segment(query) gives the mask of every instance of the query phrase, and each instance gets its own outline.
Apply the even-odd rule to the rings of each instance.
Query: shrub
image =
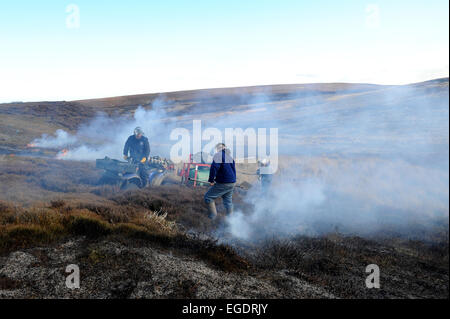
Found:
[[[67,219],[67,229],[70,234],[79,235],[83,235],[89,238],[95,238],[107,235],[111,233],[111,226],[106,222],[97,217],[91,216],[76,215],[74,216],[69,216]]]
[[[57,234],[50,229],[46,229],[40,226],[36,225],[12,225],[8,226],[4,226],[0,227],[0,250],[22,248],[37,244],[42,244],[50,242],[56,238]]]

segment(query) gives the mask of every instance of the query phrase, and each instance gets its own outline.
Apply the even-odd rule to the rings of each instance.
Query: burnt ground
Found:
[[[448,245],[448,231],[440,231],[428,236],[433,240],[421,241],[390,235],[368,238],[346,236],[337,232],[315,237],[296,237],[249,242],[220,243],[211,235],[223,221],[222,217],[213,223],[206,217],[206,207],[201,202],[205,189],[199,188],[193,189],[179,185],[166,185],[142,190],[123,192],[111,186],[96,185],[99,175],[93,163],[21,157],[1,156],[0,177],[0,298],[241,298],[448,298],[449,286]],[[70,290],[65,287],[66,267],[69,263],[80,266],[81,289]],[[380,289],[366,289],[366,267],[369,263],[380,266]],[[252,208],[243,201],[246,192],[236,192],[235,201],[237,208],[248,213]]]
[[[0,104],[0,298],[317,298],[449,298],[448,222],[421,235],[421,240],[389,231],[367,238],[345,235],[337,231],[316,237],[271,238],[255,242],[230,241],[228,237],[219,241],[213,236],[225,220],[221,217],[212,223],[206,216],[206,209],[202,200],[205,189],[193,189],[178,185],[168,185],[136,191],[123,192],[111,185],[96,185],[100,175],[92,162],[62,161],[53,159],[59,150],[28,148],[27,144],[45,134],[53,134],[58,128],[73,133],[99,112],[131,116],[139,104],[148,110],[160,98],[164,98],[167,116],[174,117],[183,114],[205,114],[213,116],[225,110],[244,112],[253,98],[242,99],[243,95],[254,97],[269,96],[271,101],[288,102],[281,106],[290,106],[290,99],[296,99],[296,116],[303,117],[302,108],[319,95],[327,99],[331,111],[337,107],[343,110],[342,116],[352,115],[352,108],[364,105],[372,109],[377,117],[391,105],[398,105],[399,101],[384,101],[382,92],[391,87],[359,84],[329,83],[204,90],[129,96],[79,101],[33,102]],[[432,112],[437,117],[448,116],[448,78],[414,84],[414,95],[406,95],[405,105],[422,106],[423,99],[439,106]],[[66,267],[69,263],[80,266],[81,289],[70,290],[65,287]],[[366,289],[366,267],[369,263],[380,266],[380,289]],[[248,214],[253,208],[244,201],[245,191],[237,190],[234,199],[236,208]],[[448,128],[439,141],[448,147]],[[291,107],[284,116],[293,117]],[[318,148],[313,138],[312,148]],[[219,204],[219,215],[224,212]]]

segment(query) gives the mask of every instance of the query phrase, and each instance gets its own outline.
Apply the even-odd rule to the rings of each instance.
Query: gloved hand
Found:
[[[123,156],[124,160],[128,160],[128,156],[126,155]]]
[[[143,157],[140,162],[143,163],[145,163],[147,159],[145,158],[147,157]]]

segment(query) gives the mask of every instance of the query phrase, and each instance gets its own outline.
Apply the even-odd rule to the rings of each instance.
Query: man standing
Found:
[[[138,173],[141,179],[142,187],[146,186],[148,179],[148,173],[144,165],[147,161],[150,153],[150,148],[148,139],[144,136],[144,132],[140,127],[136,127],[134,131],[134,135],[131,135],[127,140],[124,147],[123,154],[123,158],[126,160],[131,159],[132,164],[138,164]]]
[[[269,166],[270,165],[270,161],[268,159],[264,158],[258,161],[258,163],[259,169],[258,167],[256,174],[261,184],[261,189],[263,193],[267,193],[268,190],[272,181],[272,174],[265,173],[263,172],[263,168],[265,168]]]
[[[205,203],[208,205],[209,217],[213,220],[217,215],[216,207],[214,200],[219,197],[222,197],[224,205],[225,206],[227,215],[231,215],[233,211],[232,196],[236,181],[236,172],[234,159],[231,157],[230,152],[222,142],[216,145],[217,154],[215,154],[212,162],[208,181],[212,187],[207,192],[204,196]]]

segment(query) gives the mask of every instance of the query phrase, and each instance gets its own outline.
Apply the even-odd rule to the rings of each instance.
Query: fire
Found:
[[[58,153],[57,158],[61,158],[66,156],[68,154],[69,150],[68,149],[64,149],[62,150]]]

